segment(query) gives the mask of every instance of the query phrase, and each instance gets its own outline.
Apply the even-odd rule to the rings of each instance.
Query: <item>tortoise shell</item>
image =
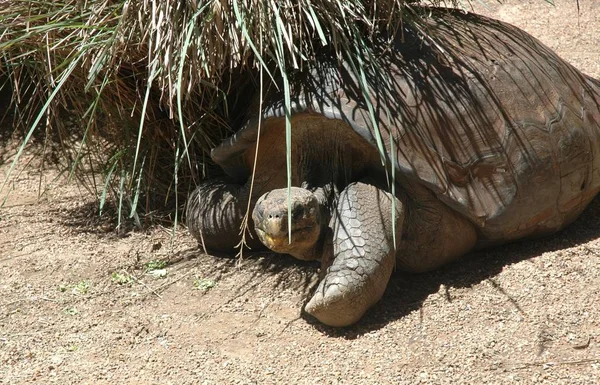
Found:
[[[526,236],[553,232],[573,221],[600,190],[600,83],[584,75],[530,35],[512,25],[460,11],[433,9],[425,29],[434,39],[426,40],[407,27],[389,50],[384,41],[374,41],[378,54],[377,60],[365,60],[363,70],[365,82],[353,75],[362,69],[354,63],[336,61],[326,52],[314,67],[294,76],[292,116],[317,115],[342,122],[357,134],[352,140],[368,147],[375,153],[382,150],[388,170],[396,170],[401,186],[403,180],[417,182],[432,191],[438,199],[470,220],[478,229],[481,242],[508,241]],[[213,150],[212,157],[230,175],[240,178],[247,177],[251,171],[247,150],[256,146],[259,119],[253,118],[235,135]],[[261,117],[262,128],[283,127],[284,108],[282,94],[273,93]],[[385,70],[387,76],[377,76],[376,63]],[[368,156],[364,162],[378,162],[378,157]],[[306,137],[315,145],[319,146],[319,139]]]

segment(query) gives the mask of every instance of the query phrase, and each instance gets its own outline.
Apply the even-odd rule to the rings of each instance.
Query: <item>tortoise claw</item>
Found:
[[[353,324],[359,320],[365,312],[369,306],[364,305],[365,296],[357,292],[352,292],[352,283],[357,277],[352,278],[341,274],[332,273],[327,275],[320,283],[315,293],[304,309],[306,312],[317,319],[324,324],[331,326],[340,327],[347,326]]]

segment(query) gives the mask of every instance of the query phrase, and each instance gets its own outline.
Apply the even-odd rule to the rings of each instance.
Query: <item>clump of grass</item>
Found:
[[[76,308],[72,307],[68,307],[64,309],[63,308],[63,313],[67,314],[72,316],[80,314],[79,313],[79,312]]]
[[[75,343],[73,343],[66,346],[66,350],[70,352],[75,352],[79,350],[79,345]]]
[[[151,260],[145,264],[146,270],[146,272],[151,271],[163,269],[168,265],[168,262],[163,260]]]
[[[360,73],[366,58],[376,60],[368,44],[372,36],[382,32],[393,33],[404,23],[417,23],[427,15],[416,6],[417,0],[344,1],[316,0],[214,0],[210,1],[90,0],[64,0],[45,2],[37,0],[0,1],[0,87],[10,87],[14,104],[12,110],[15,120],[22,128],[22,145],[13,163],[13,169],[25,145],[39,137],[45,143],[52,139],[67,162],[69,174],[84,183],[98,198],[101,213],[107,199],[113,199],[117,207],[119,224],[128,217],[140,224],[139,214],[167,208],[174,214],[168,219],[177,222],[179,212],[190,189],[212,171],[207,152],[241,123],[246,114],[250,99],[260,85],[259,79],[283,89],[289,111],[290,74],[310,64],[321,47],[328,46]],[[430,0],[432,4],[459,5],[460,0]],[[97,173],[103,177],[98,185]]]
[[[89,282],[84,280],[82,281],[81,281],[76,285],[75,285],[74,289],[77,293],[82,294],[87,294],[89,290],[90,286]]]
[[[193,287],[198,290],[200,290],[204,292],[208,292],[208,291],[216,286],[216,281],[210,279],[204,278],[198,278],[193,280]]]
[[[111,275],[111,280],[115,283],[119,284],[120,285],[127,285],[132,283],[135,279],[129,273],[125,272],[113,272]]]
[[[71,289],[72,293],[74,294],[78,294],[83,295],[88,293],[91,285],[90,285],[89,281],[85,280],[83,280],[75,284],[64,284],[64,283],[59,285],[58,290],[61,292],[65,292],[70,289]]]

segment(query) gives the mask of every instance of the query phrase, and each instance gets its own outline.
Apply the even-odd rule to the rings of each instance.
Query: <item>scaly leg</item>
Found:
[[[304,309],[323,323],[332,326],[346,326],[357,322],[367,310],[381,298],[386,288],[395,264],[396,254],[392,226],[392,201],[395,200],[396,245],[399,246],[405,210],[403,202],[389,193],[369,184],[359,182],[351,184],[340,194],[337,206],[333,213],[330,225],[333,231],[333,263],[328,268],[315,293]]]
[[[189,230],[194,237],[209,250],[228,251],[233,251],[241,240],[240,228],[247,209],[249,195],[247,186],[231,183],[222,177],[205,181],[194,190],[188,199],[186,213],[186,222]],[[251,227],[249,229],[254,237],[246,237],[247,244],[252,248],[262,248],[262,244],[256,238]]]

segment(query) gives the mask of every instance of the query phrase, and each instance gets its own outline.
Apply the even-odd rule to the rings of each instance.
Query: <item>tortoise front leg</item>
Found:
[[[381,298],[386,288],[395,265],[396,251],[393,240],[392,223],[392,201],[395,200],[396,245],[399,245],[405,211],[403,202],[389,193],[369,184],[359,182],[351,184],[340,194],[337,206],[333,213],[330,224],[333,234],[333,263],[328,268],[315,293],[304,309],[323,323],[332,326],[346,326],[357,322],[367,310]]]
[[[247,208],[249,196],[249,188],[245,185],[232,183],[224,178],[216,178],[205,181],[194,190],[188,199],[186,211],[186,223],[191,234],[209,250],[224,251],[233,251],[239,244],[241,240],[240,230]],[[249,225],[249,230],[254,237],[246,237],[247,244],[252,248],[259,248],[263,245],[257,240],[252,229]]]

